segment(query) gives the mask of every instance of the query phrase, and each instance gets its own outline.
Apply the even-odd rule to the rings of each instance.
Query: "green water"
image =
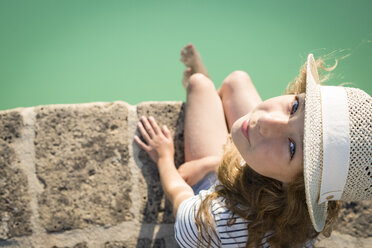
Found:
[[[141,1],[43,0],[0,0],[0,110],[48,104],[81,103],[100,101],[108,102],[119,100],[134,104],[144,101],[186,100],[181,81],[184,65],[179,61],[181,48],[190,42],[197,47],[216,87],[220,86],[224,78],[235,69],[248,71],[263,100],[281,94],[287,83],[292,80],[310,52],[318,56],[332,51],[345,49],[350,56],[339,63],[331,84],[350,82],[372,95],[371,73],[372,45],[372,1],[326,1],[322,0],[262,1],[209,1],[203,0]]]

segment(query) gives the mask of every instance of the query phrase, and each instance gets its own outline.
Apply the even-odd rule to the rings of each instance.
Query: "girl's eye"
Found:
[[[291,116],[292,115],[297,111],[299,103],[297,95],[295,99],[295,100],[292,106],[291,112]]]
[[[291,161],[295,153],[296,147],[295,143],[290,139],[289,140],[289,149]]]

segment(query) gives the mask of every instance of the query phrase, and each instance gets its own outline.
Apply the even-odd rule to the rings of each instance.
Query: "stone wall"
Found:
[[[174,237],[173,225],[174,221],[170,204],[165,198],[160,182],[156,166],[150,159],[133,141],[133,137],[136,132],[136,123],[142,115],[153,115],[160,124],[166,124],[172,132],[175,142],[175,162],[177,166],[184,162],[183,147],[183,134],[184,106],[182,102],[146,102],[133,106],[121,101],[109,103],[95,102],[97,103],[40,106],[29,108],[19,108],[0,112],[0,247],[77,247],[102,247],[106,248],[129,247],[177,247]],[[341,220],[331,238],[318,241],[317,247],[372,247],[372,230],[371,201],[357,203],[346,203],[343,210]]]

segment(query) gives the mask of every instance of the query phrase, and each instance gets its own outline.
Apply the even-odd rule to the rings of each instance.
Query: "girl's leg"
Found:
[[[183,84],[186,89],[187,93],[185,112],[184,137],[185,149],[185,162],[194,161],[197,163],[210,163],[210,161],[219,161],[214,158],[221,157],[223,152],[223,145],[226,142],[228,133],[221,100],[217,93],[214,85],[210,78],[206,69],[201,60],[201,56],[192,44],[189,44],[181,50],[181,61],[185,64],[186,68],[184,72]]]
[[[243,71],[234,71],[225,78],[222,85],[218,91],[218,93],[222,101],[223,107],[229,130],[230,130],[234,122],[241,117],[249,112],[257,106],[262,101],[248,74]]]
[[[184,132],[185,146],[185,160],[188,161],[195,160],[210,156],[214,156],[218,157],[222,156],[223,150],[223,146],[227,139],[228,134],[222,103],[213,83],[210,79],[203,74],[199,73],[195,73],[189,77],[188,84],[186,88],[187,94]]]

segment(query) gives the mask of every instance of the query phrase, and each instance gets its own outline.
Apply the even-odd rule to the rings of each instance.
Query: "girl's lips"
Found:
[[[243,134],[246,138],[247,139],[249,144],[250,144],[249,134],[248,130],[249,132],[249,124],[250,120],[248,119],[246,119],[242,124],[241,129]]]

